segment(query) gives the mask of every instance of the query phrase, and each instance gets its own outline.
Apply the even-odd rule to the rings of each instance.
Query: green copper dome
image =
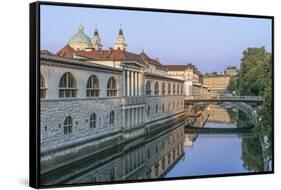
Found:
[[[70,37],[69,44],[84,44],[82,45],[92,46],[92,43],[90,38],[84,33],[84,29],[82,25],[81,24],[78,28],[77,34],[76,32],[71,38]]]

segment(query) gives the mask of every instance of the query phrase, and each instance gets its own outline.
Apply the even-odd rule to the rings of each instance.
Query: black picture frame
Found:
[[[239,14],[227,13],[207,12],[184,10],[173,10],[152,8],[132,7],[118,6],[100,5],[88,4],[72,3],[52,2],[40,1],[40,2],[29,3],[29,13],[30,17],[29,20],[30,56],[30,62],[29,69],[30,67],[29,92],[29,120],[30,124],[29,131],[29,185],[34,188],[46,188],[61,187],[84,186],[93,185],[114,184],[129,183],[144,182],[159,181],[180,180],[184,179],[207,178],[220,177],[243,176],[249,175],[272,174],[274,173],[274,16]],[[98,8],[122,10],[144,11],[151,12],[177,13],[201,15],[224,16],[247,18],[257,18],[270,19],[272,28],[272,40],[272,83],[272,124],[273,122],[272,131],[273,135],[272,136],[272,170],[268,171],[251,173],[218,174],[216,175],[206,175],[187,177],[176,177],[165,179],[161,178],[153,179],[131,180],[104,182],[83,183],[67,185],[69,184],[49,185],[45,186],[40,183],[40,81],[40,9],[40,5],[66,6],[69,7],[77,7]]]

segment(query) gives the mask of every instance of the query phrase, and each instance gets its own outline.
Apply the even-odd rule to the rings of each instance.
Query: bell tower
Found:
[[[100,36],[99,38],[99,34],[97,28],[97,26],[94,31],[94,34],[92,40],[93,49],[97,50],[101,50],[102,46]]]
[[[122,50],[126,51],[127,47],[127,45],[125,41],[125,39],[122,28],[121,29],[121,24],[120,27],[118,35],[116,39],[114,49],[118,50]]]

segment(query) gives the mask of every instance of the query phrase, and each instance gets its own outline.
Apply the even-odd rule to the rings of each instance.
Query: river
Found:
[[[164,177],[167,178],[174,177],[195,176],[199,176],[223,174],[230,174],[245,173],[269,171],[271,170],[271,161],[264,158],[264,146],[261,139],[265,139],[254,130],[251,132],[242,134],[216,133],[185,133],[185,138],[184,155]],[[220,105],[210,105],[207,107],[209,115],[206,122],[201,126],[196,127],[211,128],[226,128],[252,127],[254,126],[250,121],[247,115],[235,108],[226,108]]]
[[[200,105],[187,108],[187,123],[179,125],[172,123],[163,128],[159,131],[151,132],[144,136],[135,139],[130,142],[121,144],[111,149],[105,150],[98,154],[94,154],[74,163],[46,173],[40,177],[43,184],[66,184],[89,183],[110,182],[114,181],[151,179],[195,176],[203,176],[221,174],[233,174],[271,171],[271,151],[271,147],[264,143],[265,137],[257,128],[250,118],[236,107],[232,107],[216,104]]]

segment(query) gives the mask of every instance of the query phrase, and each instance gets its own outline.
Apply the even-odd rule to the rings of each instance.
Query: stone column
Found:
[[[133,89],[134,91],[133,86],[133,73],[134,72],[130,71],[130,95],[133,96],[134,94],[134,92]]]
[[[137,90],[138,92],[138,74],[139,73],[135,72],[134,77],[135,78],[134,85],[135,86],[134,91],[136,97],[138,95]]]
[[[126,70],[126,75],[127,79],[126,90],[127,90],[126,95],[129,96],[130,94],[130,74],[128,70]]]
[[[140,81],[140,73],[139,71],[137,77],[138,75],[137,79],[138,77],[138,96],[141,96],[141,92]]]
[[[121,95],[126,96],[126,84],[125,86],[126,82],[126,70],[123,70],[123,94]]]

